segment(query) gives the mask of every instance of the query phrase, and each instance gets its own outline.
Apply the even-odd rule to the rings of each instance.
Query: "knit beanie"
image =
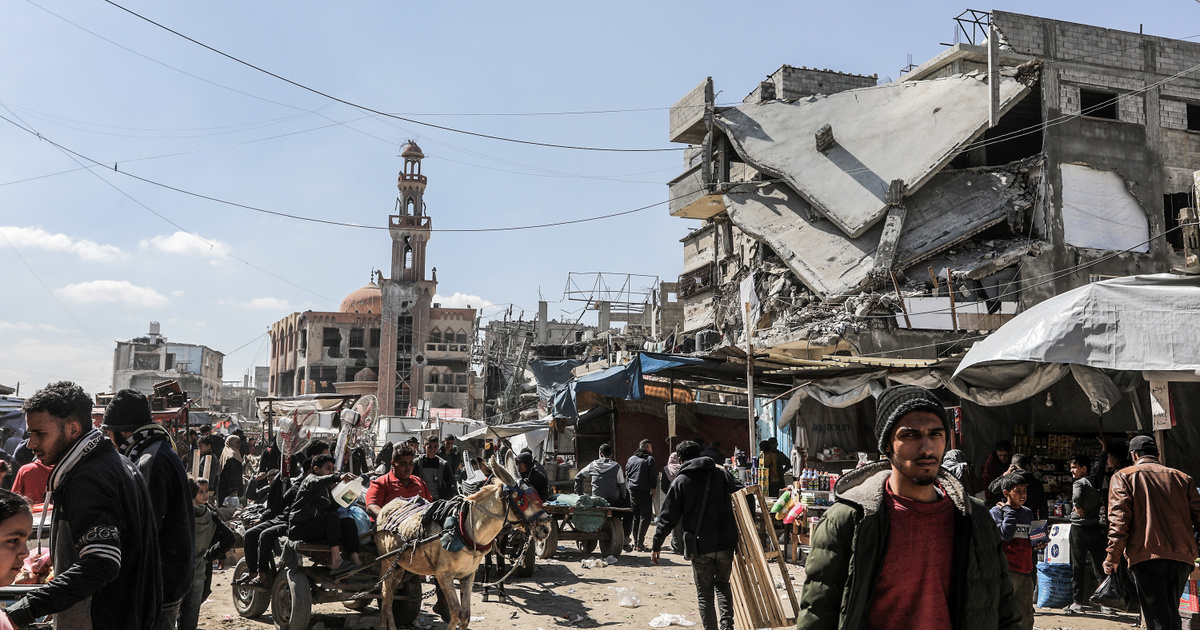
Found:
[[[132,432],[153,421],[147,397],[142,393],[132,389],[123,389],[116,393],[105,409],[101,429],[109,431]]]
[[[949,420],[941,403],[931,391],[915,385],[898,385],[885,389],[876,399],[877,415],[875,430],[879,452],[886,453],[885,447],[891,432],[898,420],[906,414],[913,411],[926,411],[932,413],[941,419],[948,434],[951,430]]]

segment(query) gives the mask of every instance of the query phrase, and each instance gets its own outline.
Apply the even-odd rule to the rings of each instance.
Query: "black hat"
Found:
[[[123,389],[116,393],[106,407],[100,429],[108,431],[132,432],[153,421],[147,397],[142,393],[132,389]]]
[[[885,445],[892,430],[898,420],[906,414],[915,411],[926,411],[932,413],[941,419],[948,434],[951,430],[950,424],[942,404],[932,392],[919,386],[909,385],[897,385],[886,389],[879,395],[876,402],[877,410],[877,418],[875,428],[879,451],[886,454]]]
[[[1129,452],[1146,455],[1157,456],[1159,452],[1157,444],[1152,436],[1137,436],[1132,439],[1129,444]]]
[[[524,463],[528,466],[532,467],[534,463],[534,459],[532,453],[523,451],[516,456],[515,459],[518,462]]]

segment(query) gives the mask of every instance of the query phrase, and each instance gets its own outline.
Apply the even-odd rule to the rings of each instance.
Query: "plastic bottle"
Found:
[[[777,500],[771,508],[771,511],[774,515],[780,513],[788,503],[791,495],[789,489],[784,489]]]
[[[357,478],[347,481],[343,481],[334,487],[332,494],[337,504],[342,507],[348,507],[356,500],[365,493],[361,478]]]

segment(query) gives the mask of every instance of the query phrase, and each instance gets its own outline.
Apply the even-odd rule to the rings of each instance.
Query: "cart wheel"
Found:
[[[304,630],[308,627],[311,616],[312,598],[311,584],[307,576],[301,571],[286,567],[278,575],[273,585],[271,593],[271,610],[275,626],[281,630]]]
[[[365,597],[357,599],[344,601],[342,603],[345,608],[358,612],[367,609],[370,605],[373,598]]]
[[[558,545],[558,535],[557,524],[555,520],[551,519],[549,525],[549,533],[546,539],[540,541],[535,539],[532,544],[537,557],[541,559],[549,559],[553,557]]]
[[[263,591],[234,585],[231,587],[234,609],[244,618],[254,618],[265,612],[270,603],[269,594]],[[248,574],[248,569],[245,559],[243,558],[238,561],[233,573],[233,579],[238,579]]]
[[[538,555],[536,551],[534,541],[530,541],[532,543],[525,547],[525,552],[522,557],[517,560],[518,565],[514,573],[519,577],[525,578],[532,577],[534,572],[535,562]]]
[[[576,545],[579,550],[585,554],[589,554],[595,551],[598,546],[598,541],[594,539],[587,540],[576,540]]]
[[[394,624],[399,627],[411,626],[416,619],[420,611],[422,595],[421,590],[421,583],[418,577],[409,576],[409,578],[403,581],[397,588],[398,595],[393,598],[392,613]]]
[[[601,550],[605,557],[611,556],[619,558],[622,553],[625,542],[625,538],[622,523],[620,517],[609,517],[601,528],[602,537],[601,540],[602,543]]]

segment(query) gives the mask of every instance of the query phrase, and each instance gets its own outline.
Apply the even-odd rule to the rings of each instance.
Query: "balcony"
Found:
[[[471,352],[471,344],[444,343],[427,343],[425,346],[425,352],[428,359],[458,358],[467,355]]]
[[[669,211],[671,216],[698,219],[708,219],[726,211],[725,204],[720,194],[709,194],[702,177],[702,164],[699,162],[668,183],[669,199]]]

